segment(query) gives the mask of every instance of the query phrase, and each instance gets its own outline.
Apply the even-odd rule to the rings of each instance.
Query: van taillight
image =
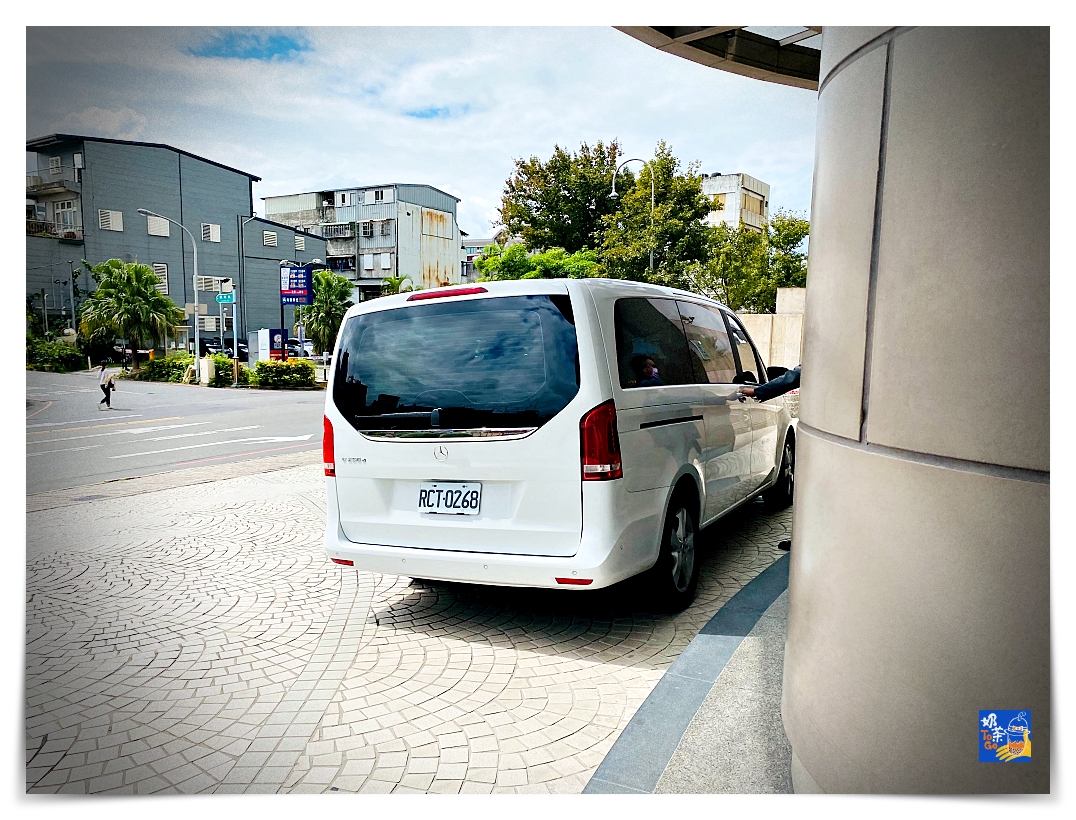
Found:
[[[586,413],[580,421],[580,436],[582,480],[606,480],[623,478],[620,447],[616,421],[616,409],[613,401],[609,400]]]
[[[330,421],[326,416],[323,420],[323,449],[324,475],[335,477],[334,431]]]

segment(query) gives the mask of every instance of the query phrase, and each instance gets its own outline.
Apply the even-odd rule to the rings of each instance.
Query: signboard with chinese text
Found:
[[[310,266],[297,267],[281,265],[280,270],[280,293],[281,305],[308,305],[313,304],[312,273]]]

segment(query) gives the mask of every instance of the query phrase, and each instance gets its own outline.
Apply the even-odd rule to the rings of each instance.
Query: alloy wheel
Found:
[[[690,513],[686,508],[681,507],[674,517],[675,524],[670,533],[670,545],[671,567],[673,585],[678,592],[683,593],[688,589],[693,575],[695,557],[694,538],[694,527]]]

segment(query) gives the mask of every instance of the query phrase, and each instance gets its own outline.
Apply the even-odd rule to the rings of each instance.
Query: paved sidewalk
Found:
[[[321,551],[325,489],[319,463],[291,467],[265,459],[235,467],[243,473],[190,485],[194,471],[132,480],[28,499],[26,731],[28,790],[75,792],[580,792],[628,722],[669,666],[723,603],[782,554],[775,545],[790,532],[791,512],[771,514],[752,504],[700,538],[702,575],[696,604],[674,617],[639,609],[645,592],[629,583],[610,590],[576,593],[425,583],[337,567]]]

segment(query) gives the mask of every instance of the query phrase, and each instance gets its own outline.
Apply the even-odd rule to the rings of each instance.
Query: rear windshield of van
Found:
[[[579,391],[579,367],[574,317],[568,295],[534,295],[426,303],[358,315],[348,320],[342,330],[333,383],[333,402],[348,421],[358,430],[411,430],[539,427],[563,409]]]

